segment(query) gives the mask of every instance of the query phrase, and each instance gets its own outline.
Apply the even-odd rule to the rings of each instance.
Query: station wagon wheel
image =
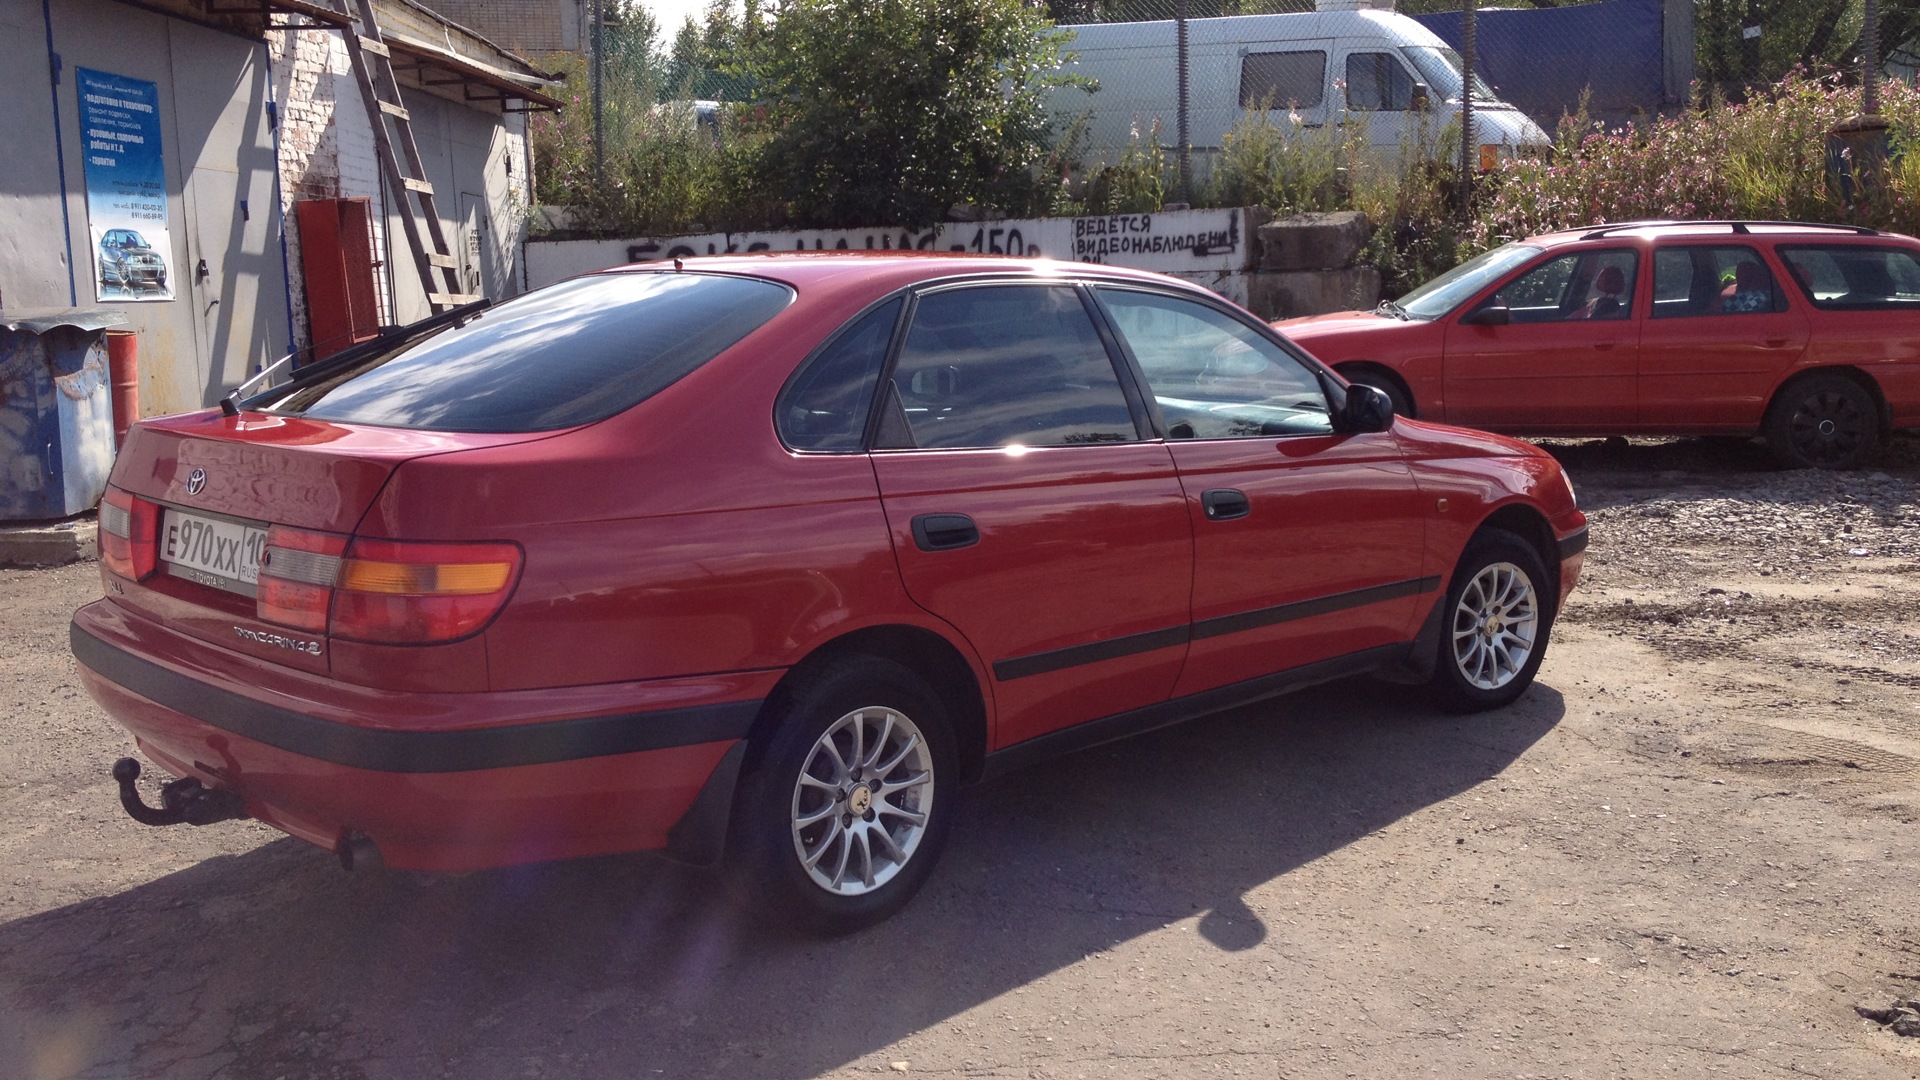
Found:
[[[1547,647],[1552,611],[1547,572],[1539,553],[1519,537],[1502,529],[1481,529],[1464,551],[1441,606],[1439,651],[1432,686],[1443,706],[1455,711],[1478,711],[1511,703],[1532,684]]]
[[[1837,375],[1818,375],[1789,386],[1776,399],[1766,418],[1766,434],[1771,450],[1788,466],[1837,469],[1848,468],[1864,463],[1878,447],[1880,423],[1877,405],[1867,391],[1850,379]]]
[[[882,921],[907,903],[931,873],[949,830],[954,781],[952,739],[944,708],[920,677],[896,662],[872,656],[849,656],[794,674],[770,703],[769,730],[750,757],[729,831],[728,880],[736,895],[763,914],[815,933],[842,934]]]

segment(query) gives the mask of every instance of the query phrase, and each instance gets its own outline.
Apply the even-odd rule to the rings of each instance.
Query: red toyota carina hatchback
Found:
[[[576,278],[484,310],[460,310],[315,365],[230,407],[136,424],[101,512],[105,598],[77,612],[70,637],[87,688],[174,780],[156,808],[142,802],[131,758],[115,765],[128,811],[152,824],[251,816],[360,864],[447,871],[651,848],[727,864],[742,894],[791,920],[831,933],[870,924],[906,903],[938,857],[960,785],[1058,753],[1360,671],[1426,684],[1447,707],[1476,710],[1510,703],[1535,677],[1556,611],[1578,576],[1587,531],[1570,486],[1551,457],[1510,439],[1393,418],[1384,394],[1349,387],[1245,312],[1178,280],[1102,267],[1016,260],[832,254],[688,260],[683,269],[623,269]]]
[[[1844,468],[1869,460],[1891,429],[1920,427],[1920,240],[1858,227],[1772,222],[1637,222],[1542,235],[1485,253],[1373,311],[1283,321],[1276,326],[1348,379],[1385,390],[1401,413],[1517,435],[1765,435],[1776,455],[1788,465]]]

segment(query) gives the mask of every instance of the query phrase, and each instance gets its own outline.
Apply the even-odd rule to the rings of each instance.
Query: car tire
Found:
[[[1787,466],[1797,468],[1849,469],[1868,462],[1878,449],[1881,435],[1879,409],[1871,394],[1852,379],[1837,374],[1816,375],[1794,383],[1777,395],[1766,416],[1764,434],[1774,455]]]
[[[1518,536],[1501,529],[1484,528],[1467,544],[1442,602],[1439,654],[1430,685],[1439,704],[1452,712],[1475,712],[1502,707],[1516,700],[1532,683],[1547,649],[1554,605],[1547,570],[1537,550]]]
[[[1410,418],[1414,416],[1412,400],[1406,388],[1393,376],[1376,369],[1362,368],[1347,372],[1340,372],[1352,384],[1374,387],[1387,394],[1392,404],[1395,416]]]
[[[727,881],[735,895],[753,909],[803,931],[831,936],[853,932],[884,920],[904,906],[928,879],[950,829],[957,781],[954,742],[945,708],[923,680],[897,662],[865,655],[840,658],[795,675],[775,700],[776,722],[742,780],[729,833]]]

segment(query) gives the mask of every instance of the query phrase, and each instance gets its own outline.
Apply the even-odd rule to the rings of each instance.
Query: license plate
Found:
[[[260,561],[265,545],[266,529],[249,523],[169,509],[163,515],[159,554],[169,573],[209,586],[248,595],[256,594]]]

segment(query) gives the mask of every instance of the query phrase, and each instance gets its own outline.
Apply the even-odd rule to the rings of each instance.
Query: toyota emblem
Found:
[[[204,469],[196,467],[189,474],[186,480],[185,487],[186,493],[190,496],[197,496],[204,488],[207,477]]]

